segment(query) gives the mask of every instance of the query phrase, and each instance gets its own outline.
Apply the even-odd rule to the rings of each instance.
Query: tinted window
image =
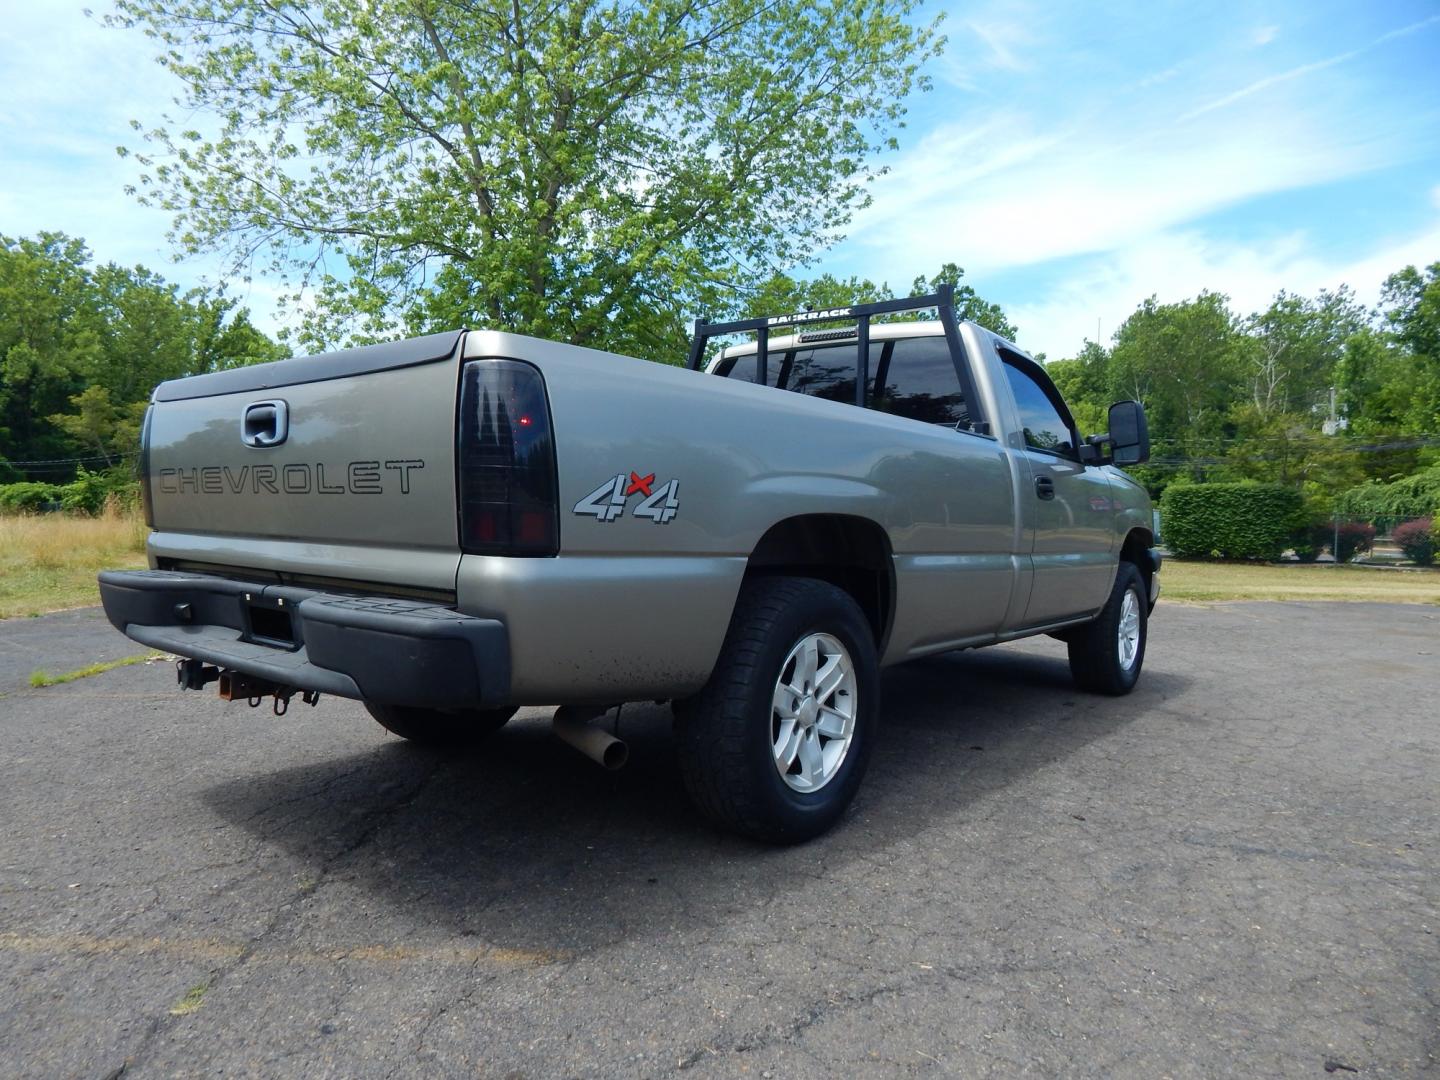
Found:
[[[723,365],[717,370],[727,377],[739,381],[754,382],[757,368],[757,357],[754,353],[733,359],[728,368]],[[768,352],[767,357],[767,385],[776,387],[785,357],[784,353]]]
[[[872,408],[924,422],[950,426],[968,425],[969,413],[945,338],[937,336],[896,340],[884,372],[876,373],[883,381],[873,398]]]
[[[853,341],[818,347],[806,347],[785,352],[772,352],[767,355],[766,383],[799,393],[852,404],[855,398],[855,372],[857,345]],[[735,358],[728,370],[722,365],[717,371],[732,379],[754,382],[757,363],[754,353]],[[870,370],[873,375],[880,361],[881,345],[876,343],[870,346]]]
[[[1026,443],[1031,448],[1074,456],[1073,433],[1055,404],[1041,385],[1029,374],[1006,360],[1003,366],[1017,405]]]
[[[797,350],[785,383],[785,388],[803,394],[842,402],[855,403],[857,345],[853,342],[846,346],[832,346]],[[873,364],[876,353],[873,346],[871,350]]]

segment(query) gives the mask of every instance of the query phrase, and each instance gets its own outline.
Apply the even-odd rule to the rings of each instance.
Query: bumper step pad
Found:
[[[101,597],[108,619],[123,633],[142,644],[289,686],[388,704],[444,708],[481,708],[507,703],[510,671],[508,635],[501,621],[473,617],[433,603],[395,598],[328,593],[301,587],[243,582],[189,571],[104,571],[99,577]],[[288,613],[289,640],[279,641],[259,630],[273,630],[273,621],[257,630],[253,613]]]

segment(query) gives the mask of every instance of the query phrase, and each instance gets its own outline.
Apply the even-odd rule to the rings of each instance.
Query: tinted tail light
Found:
[[[525,556],[554,556],[559,549],[556,466],[549,410],[542,377],[535,367],[520,361],[489,359],[466,362],[462,370],[459,411],[457,460],[460,545],[465,552]]]

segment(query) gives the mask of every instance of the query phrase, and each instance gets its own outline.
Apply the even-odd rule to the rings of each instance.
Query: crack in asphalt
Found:
[[[674,1075],[684,1072],[705,1061],[707,1056],[720,1057],[725,1055],[750,1053],[781,1043],[793,1042],[808,1029],[835,1015],[864,1008],[880,997],[892,993],[902,993],[908,988],[910,981],[900,983],[879,985],[860,993],[847,992],[818,999],[779,1029],[763,1029],[728,1038],[729,1045],[722,1050],[704,1043],[679,1060],[666,1075]]]
[[[373,810],[354,839],[323,859],[313,882],[300,885],[276,907],[263,929],[247,941],[230,961],[210,970],[205,992],[210,995],[261,953],[266,943],[288,925],[303,903],[327,884],[332,870],[336,865],[369,844],[391,820],[415,803],[429,784],[445,767],[444,760],[436,760],[409,789],[392,801]],[[167,1012],[155,1016],[134,1051],[125,1057],[121,1069],[128,1072],[142,1068],[160,1037],[184,1020]]]

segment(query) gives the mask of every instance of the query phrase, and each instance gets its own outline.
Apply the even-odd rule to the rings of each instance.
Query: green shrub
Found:
[[[0,510],[16,513],[38,513],[61,509],[93,516],[102,512],[108,502],[116,501],[122,509],[132,509],[139,500],[138,481],[129,475],[128,469],[121,467],[102,472],[89,472],[82,467],[76,480],[64,485],[35,482],[22,482],[0,486]]]
[[[52,509],[61,501],[61,488],[56,485],[39,482],[19,482],[0,486],[0,509],[18,513],[37,513]]]
[[[1429,515],[1440,503],[1440,466],[1433,466],[1418,473],[1387,483],[1371,481],[1345,491],[1336,499],[1336,508],[1340,516],[1367,520],[1373,523],[1385,518],[1415,518]]]
[[[1169,487],[1162,499],[1162,527],[1165,545],[1178,556],[1248,559],[1275,559],[1296,542],[1297,530],[1304,525],[1303,504],[1299,492],[1279,485],[1228,483]]]
[[[1440,541],[1440,534],[1436,527],[1440,520],[1440,514],[1433,518],[1422,518],[1400,524],[1392,531],[1392,537],[1408,559],[1420,566],[1428,566],[1434,563],[1437,553],[1437,541]]]
[[[1302,563],[1314,563],[1322,553],[1326,545],[1323,538],[1324,526],[1317,526],[1307,529],[1297,530],[1291,541],[1291,546],[1298,561]]]
[[[67,510],[81,512],[94,516],[103,510],[107,501],[113,497],[127,507],[133,505],[138,495],[138,484],[123,467],[102,472],[89,472],[82,467],[76,480],[61,487],[59,496],[62,507]]]

